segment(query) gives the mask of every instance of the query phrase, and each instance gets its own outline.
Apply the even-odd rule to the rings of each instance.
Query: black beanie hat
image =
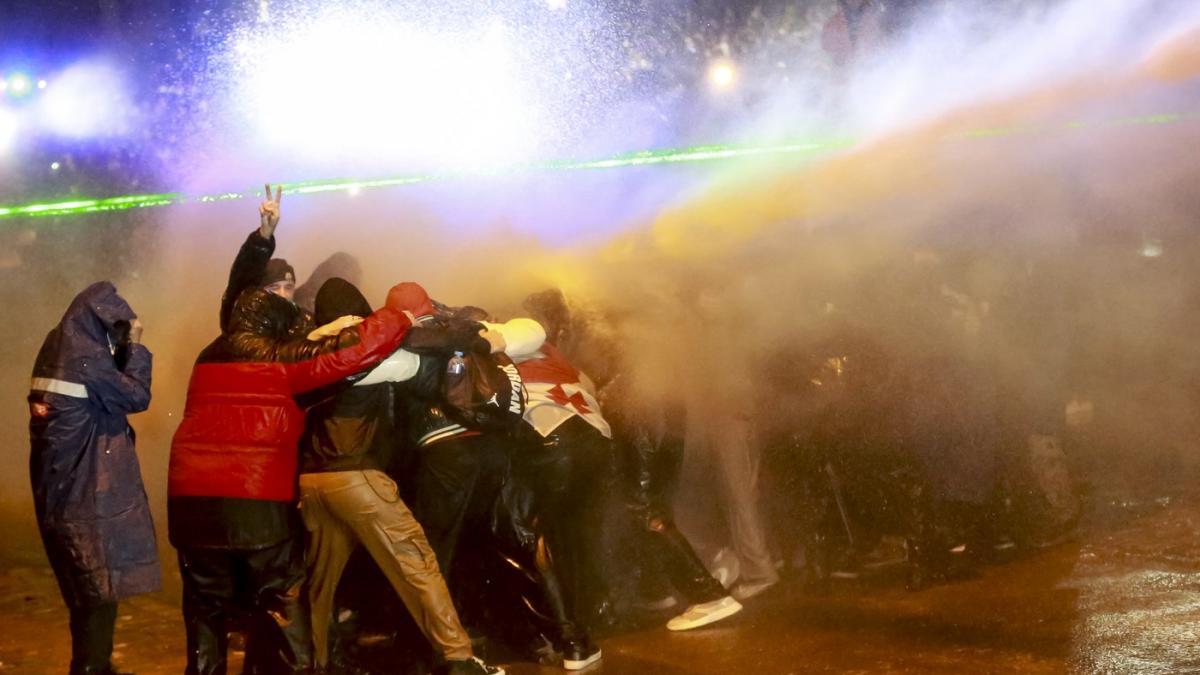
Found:
[[[269,260],[265,268],[262,278],[260,282],[260,286],[266,286],[276,282],[288,280],[295,282],[295,273],[293,268],[285,259],[279,258],[274,258]]]
[[[360,291],[353,284],[339,277],[332,277],[321,286],[316,295],[314,313],[315,322],[319,325],[324,325],[342,316],[351,315],[365,317],[372,313],[371,306]]]

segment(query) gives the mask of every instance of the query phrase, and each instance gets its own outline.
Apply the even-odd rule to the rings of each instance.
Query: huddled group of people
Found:
[[[730,617],[777,580],[759,522],[731,523],[731,530],[759,554],[747,560],[741,585],[725,588],[673,523],[669,504],[685,434],[681,414],[605,416],[593,382],[559,349],[561,295],[539,294],[526,303],[534,317],[499,321],[478,307],[438,304],[417,282],[396,283],[377,310],[351,282],[336,275],[323,281],[306,308],[297,303],[295,269],[273,254],[282,194],[268,186],[259,224],[237,252],[220,308],[218,336],[199,353],[189,382],[184,416],[172,440],[168,481],[168,537],[178,553],[189,675],[225,673],[232,631],[245,634],[245,673],[339,672],[354,667],[344,633],[345,616],[388,602],[377,587],[345,607],[337,589],[354,551],[364,550],[429,645],[412,656],[422,667],[451,674],[504,672],[475,655],[480,635],[492,632],[512,643],[543,646],[534,657],[578,671],[602,659],[590,630],[609,609],[602,524],[617,455],[629,460],[623,514],[682,600],[666,627],[686,631]],[[151,357],[137,315],[109,282],[98,282],[77,296],[38,354],[29,397],[32,481],[40,533],[71,617],[72,673],[110,674],[117,601],[161,587],[154,529],[127,416],[150,406]],[[752,496],[756,477],[734,473]],[[729,445],[729,438],[711,438],[713,447]]]
[[[770,320],[750,321],[736,276],[696,273],[673,289],[641,283],[645,295],[604,311],[571,303],[555,288],[526,297],[518,317],[502,321],[480,307],[439,304],[414,281],[395,284],[377,309],[352,282],[361,272],[351,257],[336,253],[298,287],[294,269],[274,252],[282,191],[268,189],[258,224],[236,254],[220,305],[218,335],[197,357],[170,455],[167,508],[169,541],[178,552],[189,675],[226,673],[231,633],[245,636],[244,673],[367,672],[499,673],[477,655],[495,645],[506,655],[579,671],[602,660],[594,636],[654,620],[675,631],[699,628],[735,615],[789,571],[819,585],[901,562],[914,589],[1023,544],[1055,543],[1074,526],[1081,508],[1067,461],[1055,376],[1044,367],[1004,378],[982,356],[990,307],[942,285],[931,293],[923,281],[889,290],[914,308],[910,320],[927,339],[905,346],[844,319],[822,330],[816,322],[772,336]],[[127,416],[149,407],[151,361],[137,316],[110,282],[99,282],[77,296],[36,357],[29,399],[32,483],[40,532],[71,616],[72,673],[111,673],[116,601],[161,587],[155,533]]]

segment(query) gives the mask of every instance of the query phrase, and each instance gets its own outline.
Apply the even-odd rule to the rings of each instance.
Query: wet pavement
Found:
[[[910,593],[887,575],[868,580],[838,582],[828,595],[816,595],[788,581],[748,604],[744,613],[716,626],[687,633],[670,633],[661,626],[602,639],[605,662],[586,671],[590,675],[772,673],[1094,673],[1115,674],[1200,673],[1200,498],[1162,502],[1117,526],[1092,526],[1076,540],[985,569],[978,575]],[[48,568],[8,565],[0,570],[0,673],[65,673],[69,655],[67,618]],[[125,669],[144,675],[182,672],[183,638],[176,593],[166,592],[122,603],[117,633],[116,661]],[[564,672],[556,669],[513,662],[508,671],[522,675]]]

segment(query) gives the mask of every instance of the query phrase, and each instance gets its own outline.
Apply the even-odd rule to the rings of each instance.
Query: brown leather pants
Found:
[[[304,522],[310,533],[308,559],[315,664],[324,668],[328,660],[328,631],[336,587],[350,554],[360,542],[365,546],[436,651],[447,660],[463,660],[472,656],[469,638],[461,625],[434,554],[423,531],[399,496],[395,483],[379,470],[301,474],[300,479],[301,505]]]

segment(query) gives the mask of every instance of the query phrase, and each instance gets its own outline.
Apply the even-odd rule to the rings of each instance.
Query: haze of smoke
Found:
[[[893,52],[910,54],[892,91],[927,91],[939,80],[956,82],[956,94],[918,107],[908,97],[876,111],[877,97],[861,95],[890,70],[887,56],[851,81],[841,102],[821,102],[842,113],[846,129],[868,133],[872,141],[843,154],[785,165],[663,168],[638,174],[647,181],[633,187],[618,174],[514,177],[501,190],[483,180],[344,197],[285,198],[278,254],[293,261],[301,277],[334,251],[347,251],[360,260],[367,297],[379,303],[388,284],[414,278],[445,302],[480,304],[500,314],[515,314],[525,293],[556,285],[616,343],[645,390],[662,381],[733,397],[751,396],[748,378],[784,348],[805,349],[842,330],[866,336],[894,358],[914,362],[948,352],[1003,384],[1003,391],[1055,400],[1074,395],[1094,398],[1124,447],[1152,448],[1178,460],[1192,448],[1197,356],[1188,335],[1194,334],[1195,280],[1184,273],[1197,245],[1189,231],[1200,211],[1200,161],[1193,156],[1200,132],[1195,116],[1162,126],[1103,125],[1069,129],[1068,123],[1171,111],[1194,113],[1197,97],[1194,17],[1150,12],[1162,3],[1065,4],[1060,17],[1082,18],[1085,8],[1113,19],[1141,16],[1127,31],[1108,34],[1075,68],[1060,67],[1069,49],[1089,40],[1083,32],[1055,55],[1053,34],[1066,18],[1041,28],[1018,24],[1042,51],[1019,67],[980,56],[956,69],[905,42]],[[257,222],[252,200],[165,210],[129,241],[111,241],[113,229],[72,221],[42,235],[44,256],[6,272],[5,305],[18,310],[5,329],[3,364],[7,410],[2,440],[15,467],[25,460],[25,376],[42,337],[75,292],[96,277],[111,276],[147,324],[146,340],[156,354],[153,408],[135,419],[146,482],[162,528],[168,442],[177,424],[193,358],[216,333],[216,310],[232,253]],[[33,532],[27,482],[22,471],[3,478],[4,510]],[[1053,131],[945,141],[969,129],[1032,126]],[[765,118],[746,125],[775,132],[790,129],[768,102]],[[1137,249],[1157,241],[1165,251],[1161,258],[1140,257]],[[1122,41],[1137,26],[1160,43]],[[704,314],[687,305],[707,291],[712,304]],[[801,110],[796,116],[818,126],[826,112]]]

